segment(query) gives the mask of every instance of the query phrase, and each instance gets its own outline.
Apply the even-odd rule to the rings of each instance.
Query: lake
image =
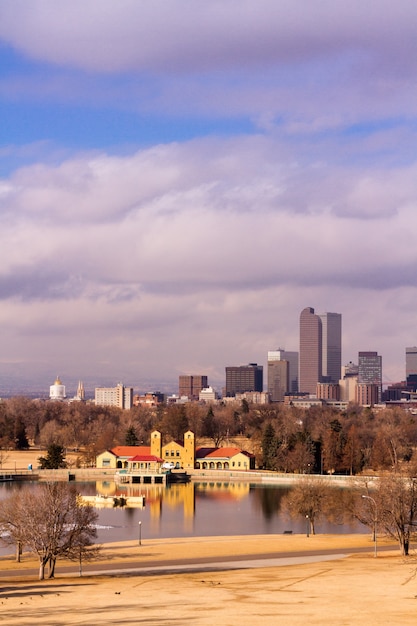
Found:
[[[191,482],[187,484],[159,485],[117,485],[113,482],[99,482],[73,483],[82,495],[106,495],[110,498],[115,495],[134,496],[145,495],[145,508],[99,508],[98,533],[97,542],[102,543],[139,539],[139,531],[143,540],[157,538],[169,538],[193,536],[249,535],[264,534],[280,534],[290,530],[294,533],[306,533],[306,519],[291,519],[281,508],[282,498],[291,489],[286,486],[267,486],[242,482]],[[340,525],[321,520],[316,523],[316,533],[347,533],[366,532],[366,528],[356,523]],[[5,497],[13,489],[19,489],[20,485],[1,484],[0,489],[0,498]],[[9,553],[10,549],[0,548],[0,553]]]

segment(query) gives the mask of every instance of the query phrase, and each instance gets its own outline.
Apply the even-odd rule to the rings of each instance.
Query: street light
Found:
[[[143,522],[139,521],[139,546],[141,546],[141,531],[142,523]]]
[[[362,498],[365,499],[369,500],[372,502],[374,509],[373,529],[374,551],[374,556],[376,559],[377,555],[377,530],[378,514],[376,501],[371,497],[366,495],[362,495]]]
[[[310,521],[308,513],[305,517],[306,517],[306,535],[308,539],[310,532]]]

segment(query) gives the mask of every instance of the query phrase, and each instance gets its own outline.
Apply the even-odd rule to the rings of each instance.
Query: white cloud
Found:
[[[139,377],[149,366],[156,377],[186,369],[186,364],[204,363],[217,377],[227,363],[265,360],[266,351],[281,343],[296,350],[299,312],[306,306],[342,312],[348,333],[347,358],[354,358],[357,349],[390,349],[399,377],[399,344],[415,343],[412,328],[398,323],[398,344],[386,335],[388,317],[394,314],[396,294],[401,294],[404,320],[408,323],[416,306],[417,282],[415,275],[417,253],[411,233],[417,219],[415,208],[417,165],[384,172],[372,168],[344,171],[328,163],[298,165],[286,160],[281,147],[271,139],[255,137],[230,140],[208,139],[151,148],[129,156],[81,155],[56,166],[36,165],[22,169],[3,182],[1,232],[2,265],[0,270],[1,322],[6,337],[3,347],[3,361],[42,350],[42,359],[71,363],[73,368],[93,368],[107,356],[116,366],[125,367]]]

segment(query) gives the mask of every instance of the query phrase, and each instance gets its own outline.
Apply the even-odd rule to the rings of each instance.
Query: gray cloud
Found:
[[[188,119],[249,117],[260,134],[223,139],[216,137],[157,145],[120,156],[105,151],[79,152],[47,142],[24,147],[2,146],[0,156],[6,160],[18,154],[26,164],[0,181],[0,326],[3,330],[1,363],[54,364],[53,372],[128,372],[139,387],[141,377],[174,378],[177,371],[204,371],[221,382],[226,364],[265,360],[267,350],[279,346],[297,350],[299,312],[306,306],[344,313],[345,360],[355,359],[358,349],[376,349],[383,353],[387,380],[403,378],[404,347],[416,343],[415,328],[417,253],[413,235],[416,225],[417,173],[414,120],[417,110],[414,2],[377,0],[363,3],[253,1],[191,2],[171,0],[162,12],[158,3],[101,1],[99,12],[96,2],[25,2],[0,2],[0,38],[28,57],[54,65],[50,72],[36,65],[0,80],[0,94],[8,101],[62,102]]]
[[[349,4],[335,3],[330,0],[313,4],[303,1],[256,0],[243,3],[237,0],[214,2],[171,0],[161,8],[158,4],[135,0],[114,3],[110,0],[102,0],[99,8],[93,0],[75,0],[71,3],[40,0],[34,0],[29,5],[22,0],[11,3],[3,2],[0,8],[1,25],[0,34],[5,40],[33,57],[59,64],[66,64],[96,71],[113,71],[158,69],[162,71],[220,68],[296,61],[327,57],[336,53],[358,57],[362,63],[373,54],[390,63],[395,70],[409,68],[413,62],[415,47],[414,3],[410,0],[401,0],[395,4],[382,0],[370,0],[365,5],[357,0],[352,0]]]

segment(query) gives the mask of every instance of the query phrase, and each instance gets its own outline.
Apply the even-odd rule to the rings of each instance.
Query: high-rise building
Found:
[[[298,368],[299,356],[297,351],[290,351],[280,348],[276,350],[268,351],[268,362],[279,361],[288,361],[289,367],[289,374],[288,391],[294,394],[298,392]]]
[[[132,408],[133,402],[133,387],[126,387],[120,383],[115,387],[111,388],[95,388],[95,404],[98,406],[115,406],[124,409],[128,409]]]
[[[205,375],[179,375],[179,397],[187,396],[191,400],[198,400],[200,391],[208,387],[208,377]]]
[[[406,378],[407,384],[410,388],[417,389],[417,347],[406,347]]]
[[[253,391],[263,392],[263,367],[255,363],[251,363],[245,366],[226,366],[226,396],[233,396],[237,393],[241,393]]]
[[[378,355],[378,353],[374,351],[363,351],[358,353],[358,384],[377,385],[378,387],[378,402],[381,402],[382,392],[382,356]]]
[[[341,354],[342,328],[342,316],[338,313],[327,312],[319,315],[322,323],[322,382],[338,383],[341,376]]]
[[[316,394],[317,383],[321,381],[322,369],[322,322],[320,316],[316,315],[313,308],[307,307],[300,313],[300,338],[299,361],[299,391],[311,394]]]
[[[289,391],[289,362],[285,360],[268,360],[267,368],[268,384],[268,391],[271,402],[283,402],[285,394]]]

